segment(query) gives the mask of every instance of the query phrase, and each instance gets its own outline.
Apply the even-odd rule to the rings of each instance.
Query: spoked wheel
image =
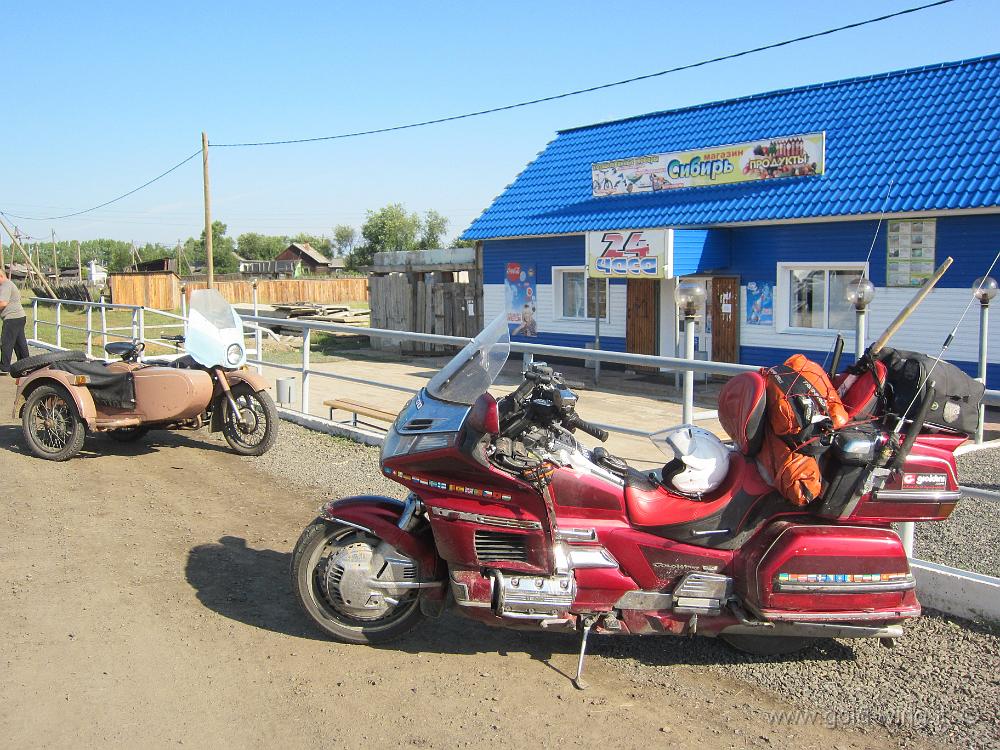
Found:
[[[720,635],[720,638],[734,649],[750,654],[760,656],[774,656],[791,654],[806,649],[819,639],[813,637],[791,636],[764,636],[741,634]]]
[[[83,446],[86,431],[84,423],[78,414],[74,403],[64,389],[58,386],[42,385],[31,392],[27,399],[23,410],[22,423],[23,434],[30,449],[37,456],[47,460],[64,461],[77,454]]]
[[[385,542],[365,531],[318,519],[304,530],[294,549],[291,572],[293,585],[300,603],[315,624],[335,640],[355,644],[383,643],[403,636],[415,628],[424,618],[419,605],[419,589],[406,588],[405,584],[417,579],[417,564]]]
[[[237,454],[249,456],[260,456],[272,448],[277,438],[277,427],[279,418],[275,404],[268,394],[262,391],[258,393],[243,383],[232,388],[232,395],[239,408],[238,417],[226,399],[221,400],[224,411],[223,434],[228,444]]]
[[[148,434],[150,428],[141,426],[112,430],[107,433],[108,437],[120,443],[130,443],[139,441]]]

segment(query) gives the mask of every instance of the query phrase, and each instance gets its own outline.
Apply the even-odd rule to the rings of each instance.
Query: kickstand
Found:
[[[591,629],[596,620],[594,617],[586,617],[582,619],[583,628],[576,676],[573,682],[574,686],[580,690],[584,690],[589,687],[587,682],[582,679],[583,668],[588,636]]]

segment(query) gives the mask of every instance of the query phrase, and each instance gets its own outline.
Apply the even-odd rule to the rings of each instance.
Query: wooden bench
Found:
[[[385,422],[391,423],[396,419],[397,414],[364,403],[343,399],[324,400],[323,405],[329,407],[331,422],[333,418],[333,411],[338,410],[345,411],[352,414],[351,426],[361,424],[378,429],[385,429],[378,426],[359,421],[358,415]]]

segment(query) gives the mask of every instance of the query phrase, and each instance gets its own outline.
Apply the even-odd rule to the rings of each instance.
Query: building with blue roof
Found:
[[[936,353],[970,299],[972,280],[986,273],[1000,246],[1000,54],[778,91],[562,130],[462,235],[482,243],[485,315],[509,314],[514,339],[574,346],[593,345],[597,314],[601,316],[600,348],[668,355],[678,353],[677,285],[682,278],[701,280],[710,291],[696,322],[699,357],[771,365],[798,350],[823,361],[838,330],[853,341],[855,314],[843,294],[863,274],[877,286],[868,317],[869,342],[881,332],[947,255],[956,260],[937,288],[893,340],[893,346]],[[949,350],[948,358],[972,372],[978,349],[977,315],[970,313]],[[991,380],[1000,373],[1000,333],[992,337]]]

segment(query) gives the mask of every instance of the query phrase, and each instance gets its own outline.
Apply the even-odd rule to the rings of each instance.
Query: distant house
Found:
[[[103,286],[107,280],[108,273],[106,268],[98,264],[96,260],[91,260],[88,265],[88,277],[91,284],[97,286]]]
[[[292,243],[274,259],[278,261],[296,261],[300,263],[301,271],[305,273],[322,274],[330,272],[330,259],[315,249],[308,243]]]

